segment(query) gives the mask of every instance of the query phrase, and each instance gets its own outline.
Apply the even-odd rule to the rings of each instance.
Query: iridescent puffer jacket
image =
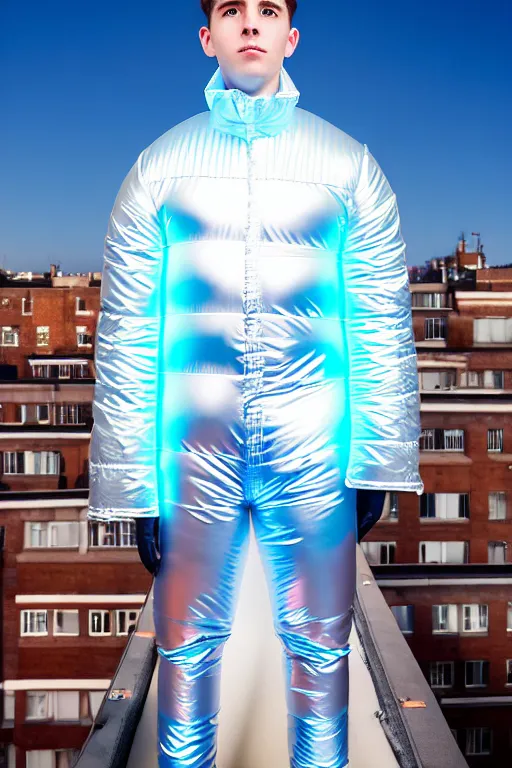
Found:
[[[320,451],[333,439],[346,448],[345,482],[348,487],[423,492],[418,469],[419,395],[408,276],[395,196],[368,148],[321,119],[297,107],[298,93],[284,69],[276,96],[252,98],[239,90],[226,90],[219,70],[206,88],[209,110],[174,127],[143,151],[123,183],[112,211],[107,237],[96,344],[96,380],[90,460],[90,518],[115,520],[158,515],[168,452],[202,451],[212,455],[240,457],[248,466],[265,463],[271,452]],[[306,388],[319,394],[314,402],[330,404],[331,419],[293,407],[295,397]]]

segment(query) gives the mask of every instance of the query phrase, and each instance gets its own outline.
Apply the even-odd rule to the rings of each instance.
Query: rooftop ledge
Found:
[[[464,768],[467,764],[454,739],[434,695],[416,662],[373,576],[362,550],[357,548],[357,591],[354,607],[354,622],[350,640],[350,706],[349,729],[350,768],[366,768],[377,765],[381,768],[437,768],[441,765]],[[217,768],[288,768],[287,726],[281,646],[273,630],[270,605],[253,533],[232,634],[223,656]],[[74,768],[156,768],[156,677],[157,660],[152,619],[152,596],[150,592],[141,615],[137,630],[130,638],[113,682]],[[112,700],[112,691],[125,689],[132,694],[123,700]]]

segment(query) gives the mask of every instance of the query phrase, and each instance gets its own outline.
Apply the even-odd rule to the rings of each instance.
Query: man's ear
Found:
[[[199,32],[199,36],[202,47],[204,52],[207,56],[212,58],[216,56],[215,50],[213,44],[210,30],[207,26],[203,26]]]
[[[295,28],[291,28],[288,38],[287,45],[285,51],[285,58],[290,58],[295,51],[298,45],[300,37],[299,31]]]

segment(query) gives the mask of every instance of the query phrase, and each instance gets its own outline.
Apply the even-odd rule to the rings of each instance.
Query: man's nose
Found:
[[[246,25],[243,30],[243,35],[246,36],[257,36],[260,34],[259,33],[258,29],[254,26],[250,25]]]

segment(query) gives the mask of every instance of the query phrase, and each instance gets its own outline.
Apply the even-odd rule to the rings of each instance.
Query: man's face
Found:
[[[285,0],[215,0],[209,28],[203,27],[200,32],[201,42],[206,55],[217,58],[227,88],[236,87],[250,94],[272,93],[277,90],[280,72],[284,58],[293,55],[300,35],[296,29],[290,29],[290,19]]]

